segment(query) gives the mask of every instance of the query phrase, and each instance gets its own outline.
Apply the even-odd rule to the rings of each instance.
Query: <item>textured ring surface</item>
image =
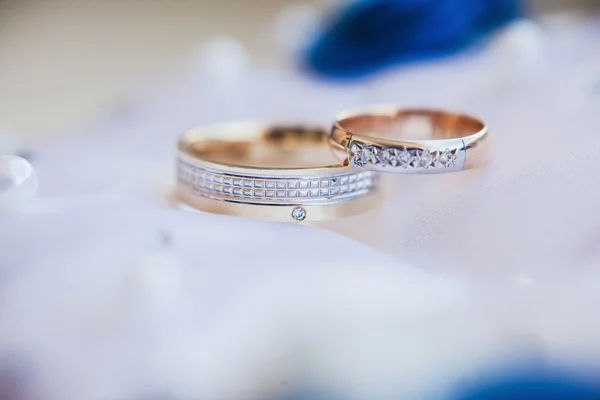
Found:
[[[177,168],[179,197],[189,205],[206,211],[237,215],[268,220],[298,222],[335,218],[360,212],[373,201],[365,201],[371,199],[376,185],[376,177],[374,173],[339,164],[328,153],[327,133],[323,130],[291,126],[238,123],[211,126],[192,130],[183,135],[179,142]],[[266,144],[265,158],[274,157],[285,163],[286,154],[293,156],[296,148],[308,145],[327,149],[320,165],[315,167],[297,166],[273,166],[256,159],[250,160],[255,148]],[[233,161],[227,154],[225,162],[212,155],[219,152],[236,153],[238,158]]]

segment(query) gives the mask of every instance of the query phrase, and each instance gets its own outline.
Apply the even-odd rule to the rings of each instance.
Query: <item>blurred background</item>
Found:
[[[268,62],[281,56],[274,35],[286,35],[286,24],[305,26],[309,36],[312,19],[329,15],[340,7],[348,5],[348,0],[310,0],[302,2],[290,0],[57,0],[0,0],[0,126],[28,137],[49,135],[82,127],[103,115],[118,102],[126,100],[146,85],[173,70],[210,38],[219,34],[231,37],[246,46],[253,63]],[[562,11],[583,12],[598,6],[596,0],[528,0],[522,4],[528,15],[538,16]],[[292,42],[299,27],[289,26]]]
[[[600,274],[600,185],[600,112],[600,0],[0,0],[0,153],[24,156],[0,159],[0,400],[272,400],[600,400],[600,321],[597,316]],[[175,140],[184,129],[204,123],[242,118],[263,118],[330,123],[335,113],[348,107],[380,102],[458,109],[480,117],[490,125],[495,145],[493,161],[485,168],[455,174],[382,177],[382,204],[364,214],[303,227],[181,210],[173,203]]]

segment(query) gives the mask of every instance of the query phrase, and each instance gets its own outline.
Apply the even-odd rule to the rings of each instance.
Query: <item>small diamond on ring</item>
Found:
[[[383,149],[376,155],[377,161],[380,165],[384,167],[388,165],[390,163],[391,159],[391,153],[392,155],[391,149]]]
[[[400,166],[406,168],[409,166],[413,159],[412,155],[405,148],[399,149],[393,148],[395,149],[390,149],[390,164],[395,167]]]
[[[456,155],[455,152],[448,149],[446,149],[446,150],[440,153],[438,159],[441,164],[445,167],[449,167],[453,165],[456,159]]]
[[[360,147],[355,144],[352,147],[352,152],[353,154],[351,160],[351,165],[355,166],[356,167],[362,167],[367,163],[367,159],[365,155],[365,150],[361,147]]]
[[[293,209],[292,213],[292,217],[297,221],[301,221],[305,219],[306,217],[306,212],[304,208],[300,207],[297,207]]]

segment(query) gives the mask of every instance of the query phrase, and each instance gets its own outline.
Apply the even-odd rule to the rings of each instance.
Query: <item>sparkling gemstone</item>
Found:
[[[369,145],[371,146],[367,146],[364,150],[365,157],[367,161],[368,164],[375,165],[379,162],[379,157],[382,151],[381,149],[375,146]]]
[[[391,149],[382,149],[377,155],[377,160],[380,165],[385,167],[386,166],[390,163],[391,159],[392,151]]]
[[[395,167],[397,166],[401,166],[405,168],[409,165],[413,159],[411,154],[404,148],[400,149],[389,149],[390,153],[390,164]]]
[[[414,159],[413,164],[414,167],[427,168],[431,166],[431,165],[434,161],[434,157],[432,153],[428,150],[416,150]]]
[[[368,163],[368,159],[364,148],[357,148],[354,152],[351,162],[352,165],[358,167],[362,167]]]
[[[453,165],[456,159],[456,155],[455,151],[452,151],[448,149],[444,151],[439,153],[438,160],[440,164],[445,167],[449,167]]]
[[[295,220],[300,221],[304,220],[306,217],[306,212],[304,208],[300,207],[295,207],[292,212],[292,216]]]

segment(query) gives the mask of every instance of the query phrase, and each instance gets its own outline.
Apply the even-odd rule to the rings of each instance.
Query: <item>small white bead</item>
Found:
[[[36,196],[38,188],[38,179],[36,171],[28,161],[21,157],[12,155],[2,155],[0,158],[0,212],[5,211],[14,210],[26,207]]]

